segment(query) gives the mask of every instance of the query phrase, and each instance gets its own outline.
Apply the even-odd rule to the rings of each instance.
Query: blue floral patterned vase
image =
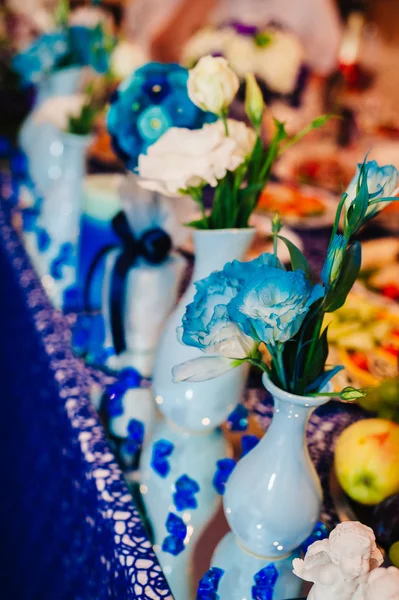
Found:
[[[83,180],[85,172],[85,158],[87,148],[91,140],[90,136],[62,133],[62,143],[64,148],[61,176],[44,198],[35,230],[25,234],[25,242],[35,267],[47,292],[55,307],[60,308],[65,308],[65,301],[67,294],[71,294],[76,286],[77,274],[77,261],[83,194]]]
[[[270,598],[256,594],[257,585],[265,585],[265,569],[269,566],[269,576],[273,567],[276,576],[271,578],[274,592],[270,597],[274,600],[283,600],[300,595],[301,583],[292,572],[292,560],[299,555],[298,548],[309,537],[320,517],[322,501],[322,488],[309,455],[305,436],[308,419],[315,408],[327,402],[329,397],[296,396],[277,388],[265,374],[262,381],[274,400],[274,416],[268,431],[258,444],[238,462],[227,483],[223,500],[225,516],[232,531],[219,544],[212,559],[212,565],[224,570],[218,590],[221,600],[242,600],[246,598]]]

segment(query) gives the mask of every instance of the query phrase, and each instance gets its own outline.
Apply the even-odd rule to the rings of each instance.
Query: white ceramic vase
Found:
[[[52,123],[37,123],[35,119],[35,110],[41,106],[43,102],[53,97],[62,96],[69,96],[78,92],[82,76],[82,67],[69,67],[53,73],[44,79],[38,86],[37,97],[35,106],[22,125],[19,136],[19,142],[28,159],[30,175],[39,195],[44,195],[61,175],[61,165],[63,150],[61,131]]]
[[[171,424],[160,422],[156,426],[150,442],[145,446],[141,457],[140,468],[141,481],[140,490],[145,508],[153,529],[154,541],[154,548],[175,600],[194,600],[196,584],[192,577],[193,550],[204,528],[216,511],[220,503],[220,497],[211,483],[216,469],[216,462],[226,456],[227,446],[221,431],[216,430],[194,434],[183,431]],[[187,527],[187,533],[184,543],[184,550],[175,556],[161,547],[168,533],[165,525],[170,512],[183,519]],[[185,508],[179,511],[173,500],[177,480],[185,474],[198,484],[200,490],[194,495],[198,505],[194,508]],[[154,469],[153,462],[156,445],[159,441],[171,443],[172,452],[166,459],[170,469],[165,478]]]
[[[151,377],[156,349],[161,331],[166,319],[175,305],[179,287],[186,263],[182,257],[173,252],[161,265],[152,265],[139,258],[129,271],[126,278],[124,300],[122,310],[126,348],[121,354],[111,356],[108,360],[108,367],[118,370],[127,367],[132,367],[136,369],[145,377]],[[113,347],[110,308],[110,289],[112,272],[121,250],[116,249],[110,251],[107,256],[103,284],[102,312],[104,317],[105,329],[105,347]]]
[[[63,308],[65,291],[76,284],[77,259],[80,225],[83,198],[83,180],[85,172],[85,157],[87,148],[91,140],[90,136],[84,136],[67,133],[62,133],[61,138],[64,149],[61,170],[61,176],[44,198],[36,230],[29,235],[35,237],[35,245],[32,258],[38,273],[47,292],[54,305],[58,308]],[[47,238],[47,243],[43,243],[43,237]]]
[[[237,259],[242,259],[255,234],[255,229],[242,229],[210,230],[196,230],[194,234],[195,256],[195,266],[192,281],[179,303],[167,322],[158,345],[154,368],[153,379],[154,390],[158,406],[164,417],[185,430],[197,432],[213,429],[223,423],[241,398],[247,374],[246,366],[239,367],[224,375],[211,380],[197,383],[188,382],[174,383],[172,379],[172,368],[176,365],[204,354],[198,349],[181,344],[177,339],[176,330],[181,324],[186,307],[193,299],[196,291],[194,282],[209,276],[214,270],[221,270],[227,262]]]
[[[256,571],[247,571],[245,565],[250,560],[246,556],[256,557],[258,570],[274,562],[279,575],[284,574],[272,600],[282,600],[293,596],[291,584],[297,579],[287,574],[286,563],[296,556],[295,551],[312,532],[320,516],[322,501],[322,491],[319,479],[310,458],[306,442],[306,428],[309,417],[314,409],[328,401],[329,397],[302,397],[281,390],[264,374],[263,381],[266,388],[274,398],[274,416],[269,429],[258,445],[239,461],[227,483],[223,501],[225,515],[233,535],[229,534],[220,542],[212,560],[212,565],[225,569],[218,592],[221,600],[242,600],[250,597]],[[235,560],[231,563],[231,556],[236,556]]]

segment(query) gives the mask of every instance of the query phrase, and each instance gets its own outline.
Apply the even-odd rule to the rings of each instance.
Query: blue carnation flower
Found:
[[[138,69],[120,85],[111,102],[107,117],[107,127],[112,139],[112,144],[116,153],[123,161],[128,169],[133,170],[137,167],[139,155],[145,153],[150,145],[156,141],[171,127],[183,127],[191,129],[201,128],[205,123],[214,121],[217,116],[204,112],[192,103],[188,96],[187,88],[188,70],[176,64],[164,64],[152,62]]]
[[[253,277],[249,279],[242,289],[227,307],[229,315],[233,322],[237,323],[244,333],[256,340],[272,346],[278,343],[285,343],[296,335],[311,305],[324,295],[324,288],[320,285],[312,286],[306,277],[304,272],[300,270],[288,272],[272,266],[265,266]]]

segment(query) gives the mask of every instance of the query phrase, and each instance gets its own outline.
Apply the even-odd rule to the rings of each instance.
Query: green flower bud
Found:
[[[246,113],[248,116],[255,129],[259,129],[262,122],[263,114],[265,106],[262,93],[260,89],[253,73],[248,73],[246,76],[246,84],[245,107]]]

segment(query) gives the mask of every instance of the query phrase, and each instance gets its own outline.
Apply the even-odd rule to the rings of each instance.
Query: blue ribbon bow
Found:
[[[123,314],[123,309],[126,287],[126,278],[129,271],[139,257],[154,265],[160,264],[165,261],[172,247],[171,238],[165,231],[158,227],[144,231],[140,237],[136,238],[131,231],[125,212],[119,211],[112,220],[112,227],[122,243],[122,250],[115,263],[111,277],[110,302],[111,329],[115,353],[119,356],[126,348],[126,342],[124,333]],[[86,311],[90,313],[89,304],[89,295],[92,279],[97,266],[102,258],[112,249],[118,247],[117,245],[108,245],[101,249],[94,259],[90,267],[85,287],[85,301]]]

